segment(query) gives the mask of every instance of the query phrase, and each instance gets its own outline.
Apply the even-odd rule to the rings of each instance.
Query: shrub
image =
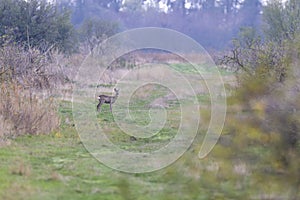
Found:
[[[47,134],[58,128],[59,124],[59,118],[56,112],[57,110],[54,99],[52,98],[55,87],[60,83],[63,83],[65,77],[61,71],[57,71],[57,67],[51,61],[50,57],[34,47],[27,50],[21,45],[10,45],[6,45],[0,49],[0,142],[9,138],[14,138],[17,136],[25,134],[31,134],[35,135],[40,134]]]
[[[0,139],[4,140],[9,138],[14,138],[19,135],[30,134],[36,135],[38,134],[49,133],[53,131],[58,128],[59,124],[59,118],[56,112],[56,106],[54,101],[52,98],[44,99],[39,98],[27,89],[25,89],[16,83],[2,83],[0,87]]]
[[[9,138],[13,138],[20,135],[27,134],[31,134],[35,135],[43,133],[49,133],[58,127],[59,123],[59,119],[56,110],[56,106],[52,98],[46,99],[41,99],[36,95],[32,94],[29,90],[24,89],[17,84],[12,82],[9,86],[7,83],[2,83],[0,93],[0,138],[5,139]]]

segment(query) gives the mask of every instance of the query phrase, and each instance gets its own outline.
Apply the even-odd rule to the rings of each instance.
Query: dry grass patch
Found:
[[[38,134],[46,134],[51,132],[55,130],[59,127],[59,118],[57,114],[57,110],[55,102],[52,98],[42,99],[33,94],[30,90],[22,88],[18,84],[14,83],[2,83],[0,86],[0,138],[4,140],[15,137],[20,135],[29,134],[37,135]]]

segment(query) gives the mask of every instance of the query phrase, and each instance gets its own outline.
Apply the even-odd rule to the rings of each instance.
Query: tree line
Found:
[[[110,36],[112,33],[130,28],[149,26],[155,26],[169,28],[185,33],[201,43],[204,47],[216,49],[221,49],[228,46],[232,37],[236,35],[240,26],[248,26],[257,27],[260,22],[262,8],[262,4],[257,0],[254,1],[250,0],[241,1],[237,0],[224,0],[218,1],[212,0],[202,1],[198,0],[184,1],[185,0],[167,1],[156,0],[150,1],[128,1],[112,0],[99,1],[93,0],[64,0],[51,3],[45,0],[4,0],[0,2],[0,28],[1,42],[9,40],[23,42],[35,46],[39,45],[39,49],[46,49],[54,46],[64,52],[70,52],[75,51],[78,47],[78,42],[82,42],[91,43],[85,39],[93,32],[94,36],[98,41],[102,34]]]

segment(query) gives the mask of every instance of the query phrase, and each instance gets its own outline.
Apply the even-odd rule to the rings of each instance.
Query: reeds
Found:
[[[57,109],[53,98],[48,98],[42,99],[29,90],[24,88],[13,82],[11,83],[1,83],[0,88],[0,138],[5,139],[10,138],[14,138],[17,136],[27,134],[31,134],[35,135],[40,134],[46,134],[51,132],[58,128],[59,124],[59,118],[56,112]]]

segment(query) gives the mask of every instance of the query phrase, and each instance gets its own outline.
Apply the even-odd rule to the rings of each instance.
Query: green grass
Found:
[[[194,142],[185,154],[169,167],[155,172],[140,174],[129,174],[116,171],[102,164],[90,155],[84,147],[76,131],[73,120],[71,103],[67,101],[62,101],[59,107],[59,114],[61,118],[60,130],[48,135],[26,136],[19,137],[12,141],[10,145],[0,148],[0,199],[6,200],[31,199],[63,199],[128,200],[149,200],[156,199],[160,200],[233,199],[259,199],[261,194],[272,196],[277,195],[284,200],[288,196],[290,187],[285,174],[269,174],[264,171],[268,167],[268,163],[260,163],[260,157],[266,157],[269,153],[266,147],[253,144],[240,153],[238,150],[218,144],[207,158],[201,160],[197,157],[206,129],[200,128],[199,133]],[[114,117],[109,110],[109,105],[104,105],[101,113],[97,113],[97,122],[103,126],[110,140],[125,150],[150,152],[158,149],[172,140],[178,128],[180,113],[177,108],[179,102],[173,100],[167,109],[168,119],[164,128],[155,136],[145,139],[139,138],[135,141],[131,141],[129,136],[124,133],[116,126]],[[135,121],[128,121],[128,123],[138,122],[141,126],[149,123],[148,112],[148,105],[156,98],[166,95],[166,90],[159,88],[154,88],[150,95],[143,98],[133,96],[130,106],[131,113]],[[235,162],[245,159],[246,155],[251,172],[247,175],[234,174]],[[210,105],[209,95],[197,95],[198,101],[203,105]],[[193,102],[188,99],[183,103],[188,104]],[[193,72],[186,69],[180,68],[189,73]],[[118,109],[117,105],[114,109]]]
[[[216,68],[216,66],[210,67],[212,66],[198,66],[198,70],[192,65],[188,63],[176,63],[178,64],[174,64],[170,65],[170,67],[181,73],[190,74],[199,75],[203,74],[207,74],[214,73],[214,71]],[[219,72],[222,76],[231,75],[232,75],[232,72],[229,72],[223,69],[219,69],[218,67]]]
[[[163,199],[236,199],[247,198],[253,194],[257,193],[257,188],[249,181],[249,177],[245,176],[238,176],[232,173],[222,173],[234,165],[229,160],[225,160],[219,172],[213,171],[207,171],[205,166],[209,166],[216,158],[210,157],[204,160],[199,160],[194,153],[200,149],[198,144],[202,142],[202,137],[197,137],[194,144],[185,155],[171,166],[159,171],[145,174],[128,174],[119,172],[109,168],[95,160],[85,149],[72,125],[63,124],[59,133],[54,133],[49,135],[27,136],[18,137],[10,146],[0,148],[0,199],[92,199],[109,200],[138,199],[142,200]],[[161,135],[150,141],[138,139],[135,143],[136,147],[142,146],[144,149],[153,150],[155,145],[146,146],[147,143],[155,143],[159,146],[161,142],[169,139],[162,136],[168,135],[171,130],[163,129]],[[263,192],[272,194],[276,191],[285,190],[280,188],[283,178],[271,176],[272,182],[268,183],[264,180],[260,180],[267,185],[259,190]],[[60,109],[63,118],[70,117],[70,105],[65,101]],[[128,140],[123,140],[123,148],[132,150],[134,145]],[[106,116],[107,123],[113,123],[111,116]],[[115,140],[125,137],[114,133]],[[238,189],[235,183],[240,183]],[[105,117],[100,114],[100,119]],[[270,190],[267,186],[271,186]]]
[[[174,184],[179,184],[172,181],[168,174],[168,170],[156,172],[148,174],[135,175],[118,172],[107,167],[100,163],[89,154],[84,147],[79,138],[73,124],[66,124],[64,120],[72,117],[70,102],[62,102],[59,109],[62,120],[62,124],[60,130],[49,135],[28,136],[21,136],[12,141],[11,145],[0,148],[0,199],[109,199],[163,199],[168,196],[174,196],[167,194],[165,191],[175,191]],[[113,117],[102,112],[99,117],[110,125],[113,123]],[[161,145],[161,140],[167,140],[162,136],[170,134],[168,129],[163,129],[161,134],[154,139]],[[137,140],[134,146],[142,146],[150,142],[149,140]],[[112,137],[115,137],[116,141],[122,141],[123,136],[113,132]],[[128,144],[128,140],[124,140],[123,145],[124,149],[132,149],[132,145]],[[145,149],[153,150],[153,146],[144,146]]]
[[[174,100],[169,102],[170,107],[166,108],[167,116],[167,120],[164,126],[158,133],[151,137],[143,139],[144,138],[139,138],[134,142],[130,142],[130,136],[124,133],[120,129],[116,128],[119,126],[115,122],[114,116],[109,109],[109,105],[104,104],[101,112],[97,114],[98,119],[99,123],[103,129],[106,133],[107,137],[115,144],[126,150],[131,151],[141,151],[150,152],[156,150],[169,143],[172,138],[177,134],[178,126],[180,123],[180,111],[176,105],[179,102]],[[147,97],[141,98],[137,96],[133,95],[129,104],[129,110],[131,118],[125,119],[126,125],[131,125],[146,126],[151,122],[151,118],[149,114],[149,106],[153,100],[157,98],[162,97],[166,95],[168,90],[165,88],[158,85],[155,85],[151,91],[148,91]],[[115,117],[120,119],[124,118],[122,117],[123,112],[118,112],[124,104],[120,103],[121,104],[114,108],[117,112],[115,113]]]

